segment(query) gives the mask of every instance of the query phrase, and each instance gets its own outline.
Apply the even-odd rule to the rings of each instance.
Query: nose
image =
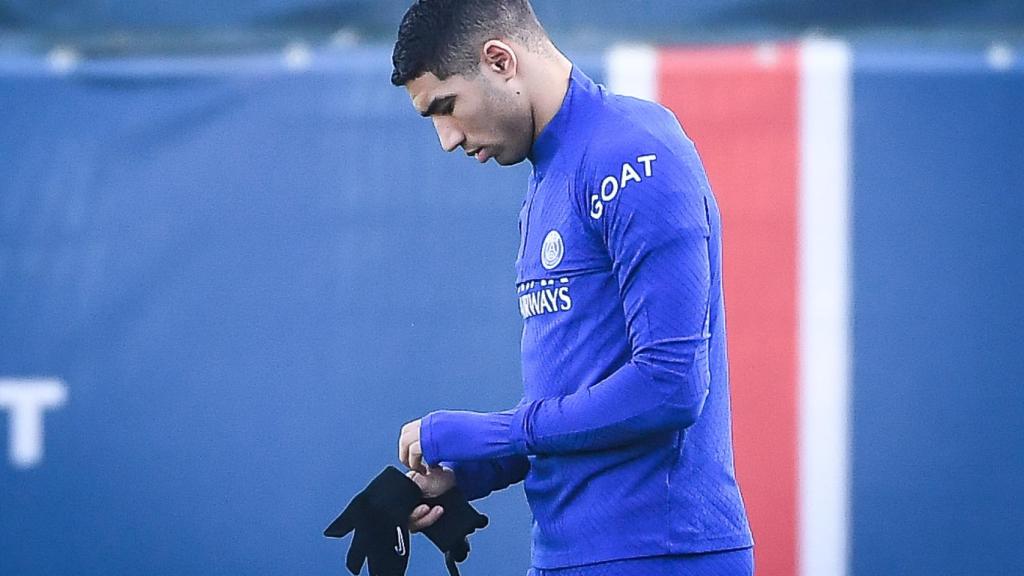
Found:
[[[458,127],[454,125],[450,118],[444,117],[434,117],[434,121],[435,129],[438,135],[441,146],[447,152],[452,152],[464,142],[465,136]]]

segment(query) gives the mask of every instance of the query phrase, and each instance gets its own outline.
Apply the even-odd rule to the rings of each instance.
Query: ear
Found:
[[[488,70],[503,77],[507,80],[514,78],[517,74],[518,60],[514,49],[506,43],[499,40],[490,40],[484,44],[482,53],[481,64]]]

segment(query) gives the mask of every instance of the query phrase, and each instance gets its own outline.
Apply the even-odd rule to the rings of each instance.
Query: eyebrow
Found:
[[[432,101],[425,111],[421,111],[420,115],[424,117],[429,117],[439,113],[442,110],[454,101],[456,97],[455,95],[446,95],[448,96],[437,97]]]

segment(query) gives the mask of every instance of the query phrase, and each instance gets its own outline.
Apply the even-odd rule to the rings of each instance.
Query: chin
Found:
[[[502,155],[496,156],[494,159],[496,163],[502,166],[510,166],[515,165],[521,163],[527,159],[527,154],[516,154],[511,156]]]

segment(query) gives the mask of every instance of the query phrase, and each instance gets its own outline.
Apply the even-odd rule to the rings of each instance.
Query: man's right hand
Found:
[[[440,467],[429,467],[426,475],[414,470],[407,471],[407,476],[418,485],[423,494],[424,498],[436,498],[455,486],[455,474],[451,470]],[[444,509],[440,506],[431,507],[425,504],[421,504],[414,509],[409,518],[409,529],[411,533],[419,532],[432,525],[443,515]]]

